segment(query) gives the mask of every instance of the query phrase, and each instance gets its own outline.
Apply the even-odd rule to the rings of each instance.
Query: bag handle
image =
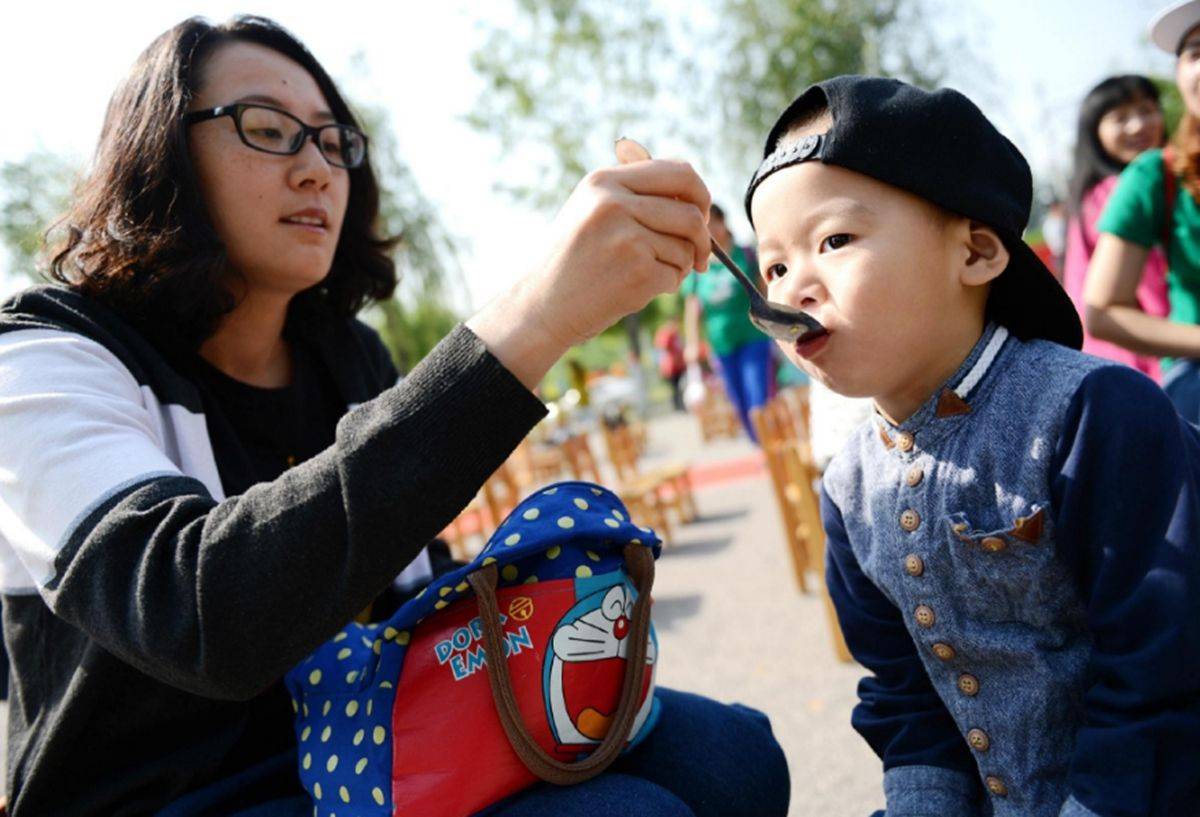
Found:
[[[638,711],[646,668],[646,656],[650,631],[650,594],[654,577],[654,559],[648,547],[638,544],[627,544],[624,550],[626,568],[631,575],[638,594],[634,607],[620,699],[609,729],[602,742],[584,759],[571,763],[562,761],[546,752],[530,734],[524,723],[511,682],[503,646],[495,591],[498,577],[496,564],[492,563],[472,573],[468,579],[477,597],[482,625],[487,673],[498,716],[512,748],[529,771],[544,781],[558,785],[570,785],[585,781],[601,773],[615,760],[624,748]]]

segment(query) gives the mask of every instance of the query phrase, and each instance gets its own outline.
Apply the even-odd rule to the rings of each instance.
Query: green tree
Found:
[[[798,91],[813,81],[843,73],[868,72],[899,76],[919,84],[935,84],[944,74],[947,50],[934,39],[929,23],[932,0],[711,0],[687,6],[685,15],[669,0],[511,0],[512,19],[484,24],[484,36],[471,58],[485,85],[468,122],[478,130],[496,137],[503,151],[534,163],[535,170],[525,178],[501,178],[497,186],[519,201],[545,209],[559,206],[587,170],[613,162],[612,142],[622,134],[641,138],[652,148],[659,139],[679,140],[689,145],[695,163],[719,197],[730,202],[752,171],[769,125]],[[641,335],[678,311],[678,300],[659,300],[612,331],[624,331],[635,356],[640,356]]]
[[[708,94],[693,101],[693,115],[702,120],[707,116],[710,133],[720,134],[714,146],[743,170],[756,166],[766,134],[778,116],[803,88],[817,81],[842,74],[859,73],[894,76],[924,87],[936,86],[946,74],[948,51],[934,37],[929,24],[932,6],[924,0],[715,0],[719,34],[712,41],[712,69],[704,75]]]
[[[452,293],[465,291],[465,281],[457,256],[457,242],[445,229],[432,203],[425,197],[407,164],[401,159],[395,136],[385,111],[375,106],[357,105],[355,111],[370,141],[371,159],[380,182],[380,226],[386,234],[401,237],[393,253],[400,281],[395,297],[372,308],[367,317],[375,325],[401,371],[409,371],[462,319],[451,301]]]
[[[513,20],[484,24],[484,37],[472,55],[472,65],[486,84],[468,121],[475,128],[496,137],[504,151],[534,160],[535,170],[529,178],[500,180],[498,186],[523,202],[546,208],[558,206],[587,170],[612,161],[612,140],[627,133],[652,141],[656,135],[688,141],[704,174],[728,175],[744,183],[771,122],[804,85],[836,74],[862,72],[897,76],[922,85],[936,84],[945,74],[950,46],[935,38],[930,25],[934,0],[707,0],[680,14],[664,0],[512,0]]]
[[[1166,132],[1169,135],[1173,134],[1179,123],[1184,113],[1184,104],[1177,85],[1174,79],[1170,77],[1150,77],[1160,94],[1160,100],[1163,108]]]
[[[78,164],[67,157],[43,150],[30,153],[22,160],[4,163],[0,168],[0,242],[8,253],[12,272],[37,280],[49,268],[44,249],[44,234],[66,209],[79,171]]]
[[[476,129],[496,136],[505,152],[517,153],[536,168],[531,179],[500,179],[497,185],[520,201],[545,210],[558,207],[589,168],[612,160],[612,142],[626,130],[637,133],[646,122],[655,119],[662,73],[673,70],[673,54],[665,23],[652,4],[637,0],[514,0],[515,20],[486,26],[483,42],[472,52],[471,63],[486,85],[467,121]]]

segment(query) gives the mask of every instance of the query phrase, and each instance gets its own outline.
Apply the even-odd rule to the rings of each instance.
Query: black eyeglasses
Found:
[[[273,107],[255,104],[238,103],[187,113],[182,120],[188,125],[229,115],[234,119],[239,136],[243,143],[256,150],[277,155],[293,155],[299,152],[307,139],[311,138],[327,161],[334,166],[349,169],[360,167],[366,158],[367,136],[354,127],[336,123],[313,127],[306,124],[290,113]]]

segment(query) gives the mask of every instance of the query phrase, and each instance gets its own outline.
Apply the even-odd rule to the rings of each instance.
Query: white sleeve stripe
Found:
[[[152,403],[126,368],[109,350],[93,340],[66,332],[47,330],[22,330],[0,335],[0,490],[0,586],[24,586],[53,580],[56,555],[86,514],[123,489],[154,474],[184,475],[167,451],[160,405]]]

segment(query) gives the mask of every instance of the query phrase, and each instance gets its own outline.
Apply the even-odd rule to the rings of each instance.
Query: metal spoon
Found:
[[[767,300],[747,273],[740,269],[710,235],[711,251],[717,258],[734,276],[747,292],[750,303],[749,318],[754,325],[770,337],[790,342],[798,342],[818,337],[826,332],[823,326],[810,315],[787,305]],[[615,150],[618,161],[622,164],[652,159],[646,148],[634,140],[622,137],[616,141]]]

